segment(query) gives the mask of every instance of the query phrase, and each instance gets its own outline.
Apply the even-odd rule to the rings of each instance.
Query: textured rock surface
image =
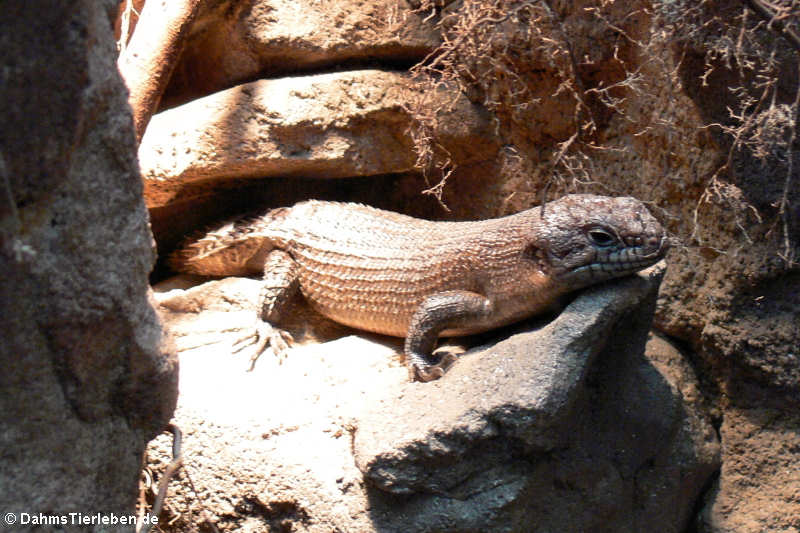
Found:
[[[800,418],[797,413],[789,414],[775,408],[757,407],[748,409],[732,408],[726,410],[721,436],[727,448],[726,457],[720,477],[707,499],[708,503],[700,517],[699,526],[700,531],[715,531],[723,533],[731,533],[743,531],[777,531],[789,533],[800,533],[800,515],[787,514],[785,510],[794,508],[800,498],[800,467],[797,460],[800,449]]]
[[[278,176],[309,176],[336,178],[405,172],[414,168],[416,155],[407,132],[411,119],[403,107],[409,96],[409,78],[405,74],[378,70],[365,70],[258,81],[225,90],[153,116],[138,152],[148,206],[157,207],[179,199],[184,201],[192,194],[190,186],[202,181],[202,186],[233,179]],[[492,156],[498,145],[487,135],[490,130],[487,116],[463,97],[454,98],[442,93],[452,106],[443,112],[439,134],[456,159],[464,162]]]
[[[167,107],[258,78],[273,78],[280,75],[327,68],[340,70],[343,65],[376,64],[407,66],[421,59],[439,44],[439,36],[431,24],[422,22],[426,14],[413,13],[405,0],[356,0],[318,1],[312,0],[226,1],[206,2],[188,42],[187,49],[177,67],[163,101]]]
[[[67,512],[133,514],[144,445],[169,421],[177,395],[177,368],[174,353],[161,338],[161,327],[148,300],[148,276],[154,257],[136,164],[133,131],[124,87],[117,72],[110,19],[115,3],[30,1],[3,5],[0,15],[0,100],[3,104],[3,122],[0,128],[0,307],[0,391],[0,506],[3,512],[62,515]],[[53,529],[17,524],[16,531]],[[106,530],[98,525],[80,530]],[[79,530],[67,523],[63,531]]]
[[[248,359],[243,355],[231,357],[227,341],[250,322],[258,282],[234,278],[157,295],[183,347],[223,339],[218,345],[182,352],[183,380],[177,422],[186,430],[186,467],[203,501],[196,502],[184,479],[174,489],[170,513],[181,515],[175,530],[192,531],[188,518],[203,505],[223,530],[260,529],[282,525],[295,531],[634,531],[658,527],[659,531],[681,531],[700,489],[718,464],[718,443],[713,429],[696,408],[696,380],[681,354],[652,340],[646,357],[642,353],[661,273],[656,266],[648,276],[627,279],[592,290],[574,300],[556,320],[534,332],[517,334],[493,346],[468,352],[442,380],[428,384],[408,383],[406,370],[394,354],[401,342],[376,336],[354,337],[294,349],[282,365],[264,355],[253,373],[244,373]],[[164,440],[151,448],[151,465],[162,463],[169,444]],[[317,337],[341,336],[345,331],[320,333],[320,317],[297,324],[316,324]],[[397,496],[376,488],[374,484],[405,494]],[[367,473],[368,484],[356,465]]]
[[[649,326],[647,307],[653,306],[657,288],[664,269],[649,272],[653,279],[633,277],[615,291],[602,287],[591,288],[547,326],[536,331],[516,335],[495,345],[485,353],[465,354],[448,374],[448,380],[438,380],[423,388],[412,383],[370,407],[354,442],[357,464],[369,480],[382,489],[399,494],[421,492],[448,494],[457,491],[458,487],[488,471],[513,461],[514,454],[523,451],[546,452],[566,445],[564,426],[569,425],[569,434],[574,432],[571,417],[576,401],[584,392],[584,380],[596,357],[606,348],[606,340],[613,336],[620,345],[612,346],[610,358],[639,358]],[[637,321],[631,309],[639,310],[641,321]],[[497,447],[497,458],[489,451]]]

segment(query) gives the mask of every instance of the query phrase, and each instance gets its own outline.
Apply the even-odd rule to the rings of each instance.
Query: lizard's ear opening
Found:
[[[536,264],[537,268],[544,273],[548,272],[550,268],[550,263],[547,251],[536,242],[533,242],[526,245],[522,252],[523,258]]]

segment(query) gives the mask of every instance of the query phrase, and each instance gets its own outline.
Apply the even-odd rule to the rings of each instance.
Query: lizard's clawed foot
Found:
[[[244,335],[235,340],[233,344],[233,349],[234,353],[238,353],[251,346],[252,354],[250,358],[250,363],[249,371],[253,370],[258,359],[269,345],[280,362],[282,362],[294,341],[292,335],[286,331],[273,326],[267,322],[258,319],[254,328]]]
[[[439,358],[438,362],[431,364],[426,364],[417,359],[410,366],[411,379],[423,382],[429,382],[441,378],[449,369],[458,358],[457,354],[450,352],[445,352]]]

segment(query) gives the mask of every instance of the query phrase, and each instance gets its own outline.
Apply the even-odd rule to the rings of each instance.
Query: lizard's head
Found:
[[[654,264],[664,257],[671,243],[664,229],[640,201],[630,197],[608,197],[589,195],[569,195],[548,204],[539,212],[537,224],[537,237],[526,250],[526,255],[536,262],[540,270],[555,282],[576,289],[609,279],[633,273]]]

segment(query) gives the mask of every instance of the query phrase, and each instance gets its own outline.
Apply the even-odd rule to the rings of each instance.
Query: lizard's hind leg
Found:
[[[263,283],[259,298],[259,304],[258,315],[253,329],[234,343],[234,351],[238,352],[249,346],[254,344],[250,370],[253,369],[257,360],[267,347],[271,346],[274,353],[282,361],[293,340],[290,333],[275,326],[281,322],[281,315],[283,311],[299,289],[298,266],[292,257],[285,250],[273,249],[268,255],[265,261]]]

